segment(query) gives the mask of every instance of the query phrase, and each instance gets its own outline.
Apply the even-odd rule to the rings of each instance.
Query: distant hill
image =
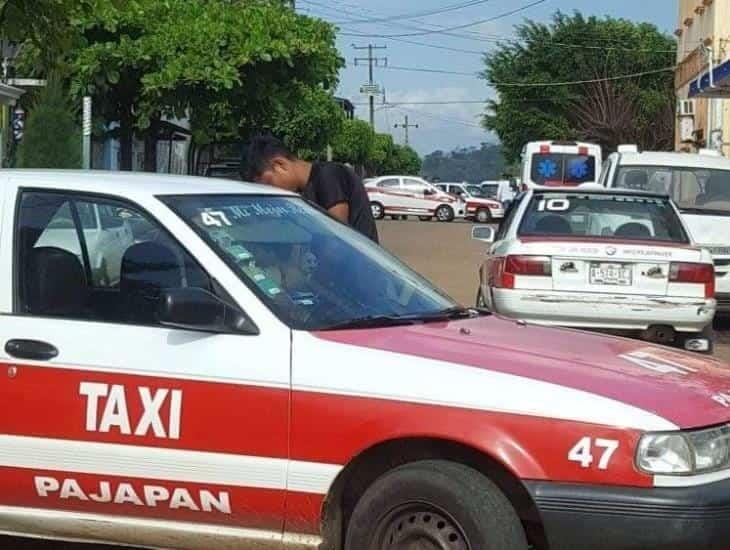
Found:
[[[502,146],[483,142],[480,147],[461,148],[448,152],[437,150],[423,158],[421,174],[429,179],[437,178],[445,182],[458,182],[467,181],[471,183],[476,183],[486,180],[501,179],[506,167],[501,147]]]

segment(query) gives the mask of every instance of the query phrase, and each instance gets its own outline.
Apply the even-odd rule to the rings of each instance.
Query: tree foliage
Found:
[[[501,147],[497,145],[486,143],[482,143],[480,147],[463,148],[457,149],[448,153],[438,150],[424,157],[422,171],[425,177],[438,178],[442,181],[451,182],[459,182],[466,181],[472,183],[478,183],[485,180],[501,179],[506,169]]]
[[[342,126],[341,131],[337,134],[332,143],[333,153],[333,159],[340,162],[346,162],[356,166],[364,166],[369,160],[376,141],[376,135],[371,126],[365,121],[358,119],[344,120]]]
[[[483,125],[498,134],[509,162],[518,160],[522,146],[527,142],[540,139],[584,139],[597,142],[609,150],[621,143],[636,142],[644,149],[667,149],[673,145],[673,115],[674,99],[673,72],[668,70],[644,76],[591,83],[554,86],[537,86],[533,83],[568,82],[602,79],[669,68],[675,60],[675,41],[648,23],[634,23],[623,19],[586,17],[577,12],[571,16],[557,11],[551,23],[545,24],[530,21],[516,28],[517,40],[503,43],[485,57],[486,68],[482,75],[497,90],[499,99],[489,102]]]
[[[19,145],[17,163],[20,168],[81,168],[81,134],[73,113],[68,104],[66,93],[58,79],[52,77],[40,94],[28,117],[25,127],[23,139]]]
[[[105,121],[119,121],[118,135],[122,142],[122,162],[124,167],[131,165],[131,137],[137,131],[153,146],[162,117],[189,118],[197,141],[203,143],[235,138],[246,138],[255,133],[275,131],[298,150],[319,149],[337,129],[340,119],[335,115],[334,102],[327,90],[335,87],[341,62],[336,49],[334,27],[320,20],[299,15],[276,2],[261,0],[129,0],[120,5],[105,3],[92,12],[85,12],[73,20],[78,37],[67,57],[74,96],[93,95],[96,113]]]

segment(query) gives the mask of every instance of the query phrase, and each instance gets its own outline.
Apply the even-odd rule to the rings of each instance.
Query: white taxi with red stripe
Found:
[[[423,221],[434,219],[444,222],[450,222],[459,217],[464,217],[465,209],[464,202],[419,177],[401,176],[385,176],[364,181],[370,201],[372,212],[375,219],[381,219],[388,215],[397,216],[417,215]]]
[[[456,197],[465,203],[465,212],[464,217],[469,220],[474,220],[480,223],[488,223],[501,220],[504,216],[504,209],[502,204],[497,200],[490,198],[486,195],[482,186],[456,183],[439,183],[435,186],[443,191]]]
[[[459,306],[378,246],[294,196],[258,186],[212,179],[121,173],[4,171],[0,176],[0,533],[161,548],[258,548],[510,550],[581,548],[705,549],[723,547],[730,535],[730,370],[718,361],[630,340],[518,323]],[[81,214],[88,208],[107,211],[106,228],[131,219],[132,242],[118,238],[121,260],[105,277],[94,270]],[[67,240],[47,239],[59,226],[73,229]]]
[[[716,310],[714,269],[710,252],[694,245],[676,207],[667,196],[638,191],[586,188],[575,190],[535,189],[525,194],[510,216],[510,222],[501,228],[481,270],[478,303],[504,315],[545,324],[607,330],[633,335],[664,344],[674,344],[693,351],[710,351],[712,347],[711,324]],[[483,231],[491,242],[491,228],[475,228],[476,238]]]

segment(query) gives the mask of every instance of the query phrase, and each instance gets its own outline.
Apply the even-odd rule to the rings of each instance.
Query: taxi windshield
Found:
[[[697,213],[718,214],[730,215],[730,170],[666,166],[621,166],[617,172],[613,187],[642,190],[669,195],[677,204],[681,210],[690,210]]]
[[[678,216],[669,199],[662,197],[618,194],[544,193],[536,193],[532,198],[525,212],[518,232],[520,236],[547,236],[586,237],[603,240],[646,240],[685,243],[690,242]]]
[[[374,326],[435,319],[459,311],[456,303],[379,246],[357,232],[341,224],[297,197],[250,195],[188,195],[160,198],[196,230],[278,317],[292,328],[304,330],[317,330],[369,324]]]

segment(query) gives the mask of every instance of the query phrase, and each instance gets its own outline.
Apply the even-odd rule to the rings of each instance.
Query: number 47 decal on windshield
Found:
[[[598,465],[598,470],[607,470],[612,457],[619,446],[619,441],[599,438],[593,439],[589,437],[583,437],[578,442],[569,452],[567,460],[579,463],[584,468],[588,468],[594,463],[594,453],[596,454],[602,450]]]

